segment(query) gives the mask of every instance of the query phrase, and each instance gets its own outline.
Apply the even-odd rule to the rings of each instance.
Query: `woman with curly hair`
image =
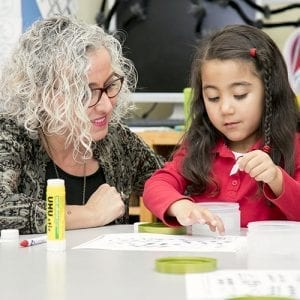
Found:
[[[11,57],[2,68],[0,84],[0,98],[4,108],[0,116],[0,229],[9,228],[18,228],[21,233],[42,233],[46,230],[45,192],[47,179],[60,178],[65,180],[67,209],[66,218],[66,229],[94,227],[112,223],[129,223],[128,202],[131,193],[141,195],[145,181],[155,169],[161,166],[161,161],[146,144],[120,122],[132,107],[129,100],[136,83],[136,73],[133,64],[123,56],[120,42],[113,36],[104,32],[102,28],[82,22],[70,17],[57,16],[35,22],[22,36]]]

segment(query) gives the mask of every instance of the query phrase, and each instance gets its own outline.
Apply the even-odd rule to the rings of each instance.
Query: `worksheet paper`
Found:
[[[117,250],[132,250],[136,251],[140,250],[145,251],[145,250],[158,251],[172,251],[209,252],[237,252],[245,243],[246,236],[220,236],[216,237],[200,236],[176,235],[155,234],[149,233],[121,233],[119,234],[110,234],[102,235],[97,238],[75,247],[72,249],[94,249]]]
[[[187,300],[221,300],[233,297],[249,295],[254,296],[280,296],[291,297],[294,299],[300,299],[300,270],[221,270],[217,271],[204,273],[190,274],[186,274],[186,286]]]

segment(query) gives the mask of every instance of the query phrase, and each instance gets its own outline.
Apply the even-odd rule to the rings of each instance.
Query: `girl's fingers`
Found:
[[[177,215],[177,219],[180,224],[184,226],[188,226],[192,225],[196,223],[203,224],[207,224],[210,228],[210,230],[214,232],[217,231],[221,234],[225,233],[224,232],[224,226],[222,221],[220,217],[212,213],[207,209],[198,204],[193,204],[193,206],[188,208],[185,212],[181,210],[181,213]]]
[[[209,226],[211,231],[215,232],[216,230],[221,234],[223,234],[225,230],[224,229],[224,225],[220,217],[211,213],[209,210],[201,208],[202,209],[198,209],[192,212],[190,219],[192,220],[192,224],[197,223],[203,224],[207,224]]]
[[[217,220],[216,215],[212,214],[208,209],[203,209],[201,213],[203,218],[206,222],[208,224],[213,225],[211,226],[216,226],[218,222],[218,218]]]
[[[225,233],[225,229],[224,224],[221,218],[217,215],[215,215],[216,219],[217,219],[217,223],[216,228],[219,234],[223,235]]]

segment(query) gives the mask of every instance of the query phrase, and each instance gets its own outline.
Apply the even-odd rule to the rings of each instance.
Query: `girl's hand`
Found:
[[[274,163],[268,154],[260,150],[255,150],[245,154],[242,158],[241,156],[238,160],[239,169],[249,174],[253,178],[257,181],[261,181],[268,184],[273,191],[276,196],[280,195],[282,191],[282,173],[279,167],[276,165]]]
[[[220,234],[224,234],[225,228],[224,230],[224,225],[220,217],[211,213],[209,210],[201,206],[201,203],[194,203],[187,199],[181,199],[172,204],[168,210],[168,214],[176,217],[179,223],[184,226],[188,226],[196,223],[205,224],[209,225],[211,231],[215,232],[217,230]]]

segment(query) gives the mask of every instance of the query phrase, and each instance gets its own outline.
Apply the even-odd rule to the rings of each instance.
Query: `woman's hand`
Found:
[[[211,231],[215,232],[217,230],[221,234],[225,232],[224,225],[220,217],[212,213],[206,208],[201,206],[201,203],[195,203],[187,199],[181,199],[172,204],[168,210],[168,214],[177,218],[178,221],[181,225],[186,226],[192,225],[196,223],[205,224],[209,226]]]
[[[120,194],[115,188],[107,184],[102,184],[91,196],[85,205],[85,208],[89,210],[92,215],[94,216],[95,226],[101,226],[107,224],[120,217],[124,214],[125,210],[125,206]]]
[[[283,184],[282,173],[279,167],[275,165],[270,156],[266,153],[260,150],[255,150],[245,154],[242,158],[241,156],[238,160],[239,169],[249,174],[253,178],[257,181],[261,181],[269,185],[275,195],[278,196],[281,194]]]
[[[111,222],[117,218],[122,216],[125,211],[125,207],[124,203],[121,198],[121,195],[117,192],[115,188],[110,186],[107,184],[103,184],[93,193],[85,205],[67,205],[66,214],[66,229],[74,229],[94,227],[103,226]]]

